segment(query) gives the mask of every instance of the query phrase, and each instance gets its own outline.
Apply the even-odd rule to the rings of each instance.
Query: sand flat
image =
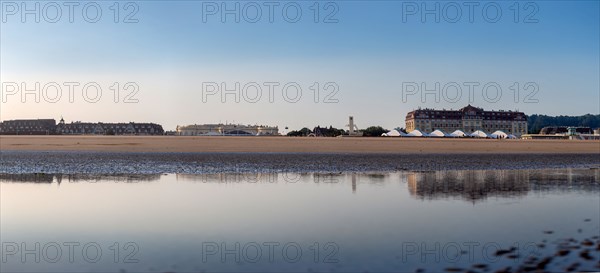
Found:
[[[431,154],[444,153],[455,154],[484,154],[559,153],[572,153],[600,154],[600,141],[566,140],[504,140],[480,139],[392,138],[372,138],[354,137],[332,138],[284,137],[228,137],[216,136],[196,137],[174,136],[0,136],[0,151],[97,151],[120,152],[216,152],[267,153],[271,152],[288,153],[371,153],[410,154],[418,153]]]

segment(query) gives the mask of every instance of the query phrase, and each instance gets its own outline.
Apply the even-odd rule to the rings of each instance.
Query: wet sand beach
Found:
[[[368,153],[385,154],[547,154],[600,154],[600,141],[562,140],[504,140],[482,139],[447,139],[425,138],[370,138],[356,137],[334,138],[282,137],[193,137],[171,136],[0,136],[0,151],[92,151],[115,152],[155,152],[180,153],[184,152],[237,153],[357,153],[364,154]]]
[[[579,168],[599,169],[600,165],[600,157],[595,154],[429,154],[402,154],[316,153],[312,154],[302,153],[168,153],[146,152],[106,152],[84,151],[1,151],[0,156],[0,173],[17,174],[37,173],[46,174],[158,174],[167,173],[190,174],[219,173],[271,173],[292,172],[296,173],[313,172],[325,173],[364,172],[423,171],[448,170],[501,170],[524,169]]]

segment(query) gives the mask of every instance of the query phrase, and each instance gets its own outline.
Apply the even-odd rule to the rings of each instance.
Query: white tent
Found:
[[[509,136],[508,134],[506,138],[509,139],[517,139],[517,137],[515,135],[511,134],[509,134]]]
[[[467,135],[463,132],[464,131],[458,130],[454,131],[453,133],[449,134],[449,136],[454,137],[464,137]]]
[[[411,136],[418,137],[426,136],[428,135],[423,133],[419,130],[418,129],[414,130],[408,133],[407,136]]]
[[[429,134],[430,137],[443,137],[447,135],[442,131],[438,129],[434,131]]]
[[[408,135],[404,133],[394,129],[395,130],[392,130],[386,133],[383,133],[382,136],[396,137],[399,136],[404,136]]]
[[[503,139],[501,138],[507,138],[508,135],[502,131],[499,130],[489,135],[491,138],[495,138],[495,139],[499,138]]]
[[[486,138],[489,136],[486,133],[480,130],[478,130],[474,132],[469,135],[471,137],[482,138]]]

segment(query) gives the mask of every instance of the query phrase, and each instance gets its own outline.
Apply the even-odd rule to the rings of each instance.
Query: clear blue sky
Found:
[[[66,121],[149,121],[162,123],[169,131],[182,124],[227,122],[276,125],[293,129],[318,125],[343,127],[351,114],[359,126],[381,125],[387,128],[403,127],[405,114],[418,107],[459,109],[469,103],[487,109],[521,110],[528,114],[573,115],[600,113],[600,6],[598,1],[554,1],[518,2],[519,15],[515,18],[516,2],[476,2],[471,23],[466,2],[417,2],[397,1],[357,1],[319,2],[319,15],[315,24],[315,1],[297,2],[303,14],[295,24],[285,21],[294,19],[296,5],[288,5],[289,18],[282,15],[285,2],[278,2],[270,23],[268,2],[242,2],[154,1],[134,2],[138,9],[132,17],[137,23],[123,23],[124,19],[135,8],[120,1],[118,23],[114,23],[114,1],[98,2],[102,13],[96,23],[85,22],[95,16],[93,7],[88,7],[88,17],[82,16],[83,2],[74,7],[73,22],[69,21],[69,9],[60,1],[62,16],[53,24],[56,8],[40,1],[40,23],[35,22],[35,15],[25,14],[25,23],[21,22],[22,2],[2,2],[0,74],[5,98],[0,107],[0,119],[65,117]],[[30,94],[22,103],[20,93],[9,95],[15,83],[34,89],[35,82],[40,82],[40,94],[47,83],[78,82],[71,104],[67,87],[62,86],[63,95],[55,104],[41,96],[38,104]],[[219,94],[203,96],[203,83],[224,83],[232,90],[239,81],[241,94],[244,85],[255,82],[262,86],[262,97],[252,104],[257,89],[248,85],[249,99],[240,98],[239,104],[230,94],[223,103]],[[403,83],[414,83],[434,90],[436,81],[440,83],[440,96],[444,85],[455,82],[462,86],[463,96],[456,99],[455,87],[448,89],[450,99],[428,95],[423,103],[419,94],[403,97]],[[118,104],[113,101],[112,83],[135,82],[139,87],[134,103],[123,103],[124,96],[134,89],[121,90]],[[82,85],[95,81],[102,89],[102,96],[97,103],[86,102],[81,93]],[[281,87],[295,81],[302,89],[302,97],[295,103],[285,101]],[[208,14],[210,9],[223,3],[231,9],[240,4],[240,22],[235,22],[234,15]],[[502,97],[495,101],[495,88],[489,88],[487,98],[482,93],[482,87],[490,83],[502,87]],[[440,4],[440,23],[436,22],[433,14],[422,14],[423,8],[432,9]],[[471,103],[464,82],[476,82]],[[271,102],[265,82],[277,82]],[[340,89],[324,103],[335,85],[324,86],[333,81]],[[315,82],[319,83],[320,93],[316,104],[313,91]],[[496,7],[500,8],[502,15],[493,23]],[[519,83],[519,98],[514,99],[515,82]],[[462,17],[456,17],[456,6],[447,3],[457,3]],[[290,87],[287,98],[293,98],[296,92]],[[256,6],[260,7],[262,16],[256,17]],[[36,2],[25,2],[30,10]],[[332,13],[330,24],[323,22]],[[486,3],[488,17],[482,14]],[[536,89],[536,94],[526,99]]]

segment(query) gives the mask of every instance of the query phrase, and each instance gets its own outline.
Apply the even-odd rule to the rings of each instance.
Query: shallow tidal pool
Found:
[[[18,175],[0,174],[0,236],[2,244],[1,272],[319,272],[417,272],[447,272],[535,271],[600,270],[600,169],[547,169],[543,170],[489,170],[371,173],[276,173],[183,175],[179,174],[147,175]]]

